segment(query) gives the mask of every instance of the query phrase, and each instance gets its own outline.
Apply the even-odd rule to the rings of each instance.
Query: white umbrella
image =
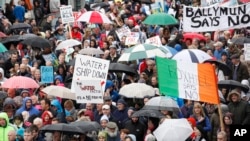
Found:
[[[76,20],[79,22],[84,22],[94,24],[94,23],[98,24],[107,23],[112,23],[108,17],[104,14],[100,12],[96,11],[87,11],[89,12],[85,12]]]
[[[184,119],[165,119],[163,123],[158,126],[158,127],[153,133],[157,139],[157,141],[185,141],[193,132],[193,130],[191,126],[187,120],[187,119],[182,118]]]
[[[75,46],[83,44],[79,41],[74,39],[67,39],[69,40],[65,40],[60,43],[56,48],[56,50],[66,49],[66,48]]]
[[[79,52],[79,54],[86,55],[98,55],[103,54],[105,53],[101,50],[96,48],[83,48],[85,49],[81,49]]]
[[[201,50],[197,49],[185,49],[179,52],[171,58],[174,60],[186,62],[198,63],[202,63],[206,60],[212,59],[212,57],[205,52]]]
[[[43,91],[43,92],[49,95],[62,98],[75,100],[76,98],[75,94],[71,92],[71,90],[65,87],[61,86],[57,86],[51,85],[52,86],[48,86],[41,90]]]
[[[173,111],[180,112],[179,107],[176,101],[173,99],[169,97],[163,96],[156,96],[158,97],[154,97],[149,100],[145,105],[143,108],[144,109],[159,110],[164,110]]]
[[[154,96],[155,94],[155,89],[151,86],[147,85],[143,83],[133,83],[126,85],[121,88],[119,92],[119,94],[128,98],[144,98],[146,96]]]

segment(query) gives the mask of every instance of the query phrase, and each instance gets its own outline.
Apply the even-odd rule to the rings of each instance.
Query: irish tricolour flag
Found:
[[[194,63],[178,62],[175,60],[171,60],[163,58],[157,57],[156,60],[157,69],[158,71],[159,87],[161,94],[170,96],[175,97],[197,101],[207,102],[213,104],[218,104],[219,102],[217,83],[217,81],[214,68],[211,64],[200,64]]]

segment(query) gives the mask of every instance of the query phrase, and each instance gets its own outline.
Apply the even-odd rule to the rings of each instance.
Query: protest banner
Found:
[[[201,32],[214,31],[231,29],[236,28],[243,28],[249,26],[250,22],[250,3],[246,4],[232,7],[224,7],[216,5],[217,6],[203,7],[196,7],[184,6],[183,13],[183,31],[186,32]]]
[[[53,83],[54,81],[54,75],[53,66],[41,66],[41,82],[44,83]]]
[[[131,32],[130,35],[127,36],[125,41],[125,45],[135,45],[139,43],[139,33],[137,32]]]
[[[129,36],[131,32],[128,26],[124,26],[116,30],[116,33],[120,41],[122,40],[122,37],[127,36]]]
[[[159,36],[158,35],[147,39],[146,38],[146,42],[144,43],[146,43],[158,46],[162,46],[161,40]]]
[[[177,62],[176,60],[172,60],[164,58],[156,57],[156,63],[159,81],[159,86],[160,92],[164,95],[197,101],[208,102],[206,103],[217,104],[219,103],[217,80],[215,73],[214,67],[210,64],[202,64],[182,62]]]
[[[74,65],[73,81],[78,80],[100,80],[101,85],[102,83],[102,89],[104,93],[105,88],[108,71],[109,65],[109,61],[107,60],[102,59],[94,57],[83,55],[78,54],[76,57],[75,66]],[[74,83],[72,83],[71,90],[74,94],[75,91],[75,88]]]
[[[82,28],[82,26],[81,22],[77,22],[77,20],[80,16],[82,13],[83,12],[73,12],[74,20],[73,26],[79,26],[77,27]]]
[[[78,103],[103,103],[103,93],[101,84],[101,80],[74,80],[73,82],[75,87],[76,101]]]
[[[75,21],[74,18],[73,14],[72,7],[73,6],[70,5],[66,6],[60,7],[60,13],[62,20],[62,22],[63,24],[68,23],[73,23]]]
[[[250,44],[244,44],[244,58],[246,61],[250,61]]]

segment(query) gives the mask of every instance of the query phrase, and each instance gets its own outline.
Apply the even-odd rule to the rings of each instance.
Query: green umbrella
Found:
[[[8,51],[5,46],[1,43],[0,44],[0,53],[2,53]]]
[[[172,15],[165,13],[154,13],[156,14],[149,15],[143,22],[144,24],[153,25],[173,25],[178,24],[178,20],[173,17]]]

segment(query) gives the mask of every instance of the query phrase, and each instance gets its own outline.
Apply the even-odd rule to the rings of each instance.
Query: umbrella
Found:
[[[43,91],[43,92],[49,95],[62,98],[75,100],[76,98],[75,94],[71,92],[72,91],[68,88],[60,86],[56,86],[52,85],[50,86],[48,86],[41,90]]]
[[[103,54],[105,53],[101,50],[97,48],[84,48],[80,50],[79,53],[79,54],[86,55],[98,55]]]
[[[18,37],[20,38],[17,39],[24,40],[29,38],[33,38],[38,36],[34,34],[24,34]]]
[[[94,23],[102,24],[103,23],[112,23],[108,17],[104,14],[101,13],[97,11],[87,11],[89,12],[85,12],[76,20],[79,22]]]
[[[24,23],[17,23],[13,24],[10,28],[11,30],[15,29],[26,28],[31,28],[31,25]]]
[[[60,43],[56,48],[56,50],[66,49],[66,48],[75,46],[83,44],[77,40],[73,39],[67,39],[69,40],[65,40]]]
[[[71,125],[78,127],[84,132],[97,131],[99,131],[101,128],[100,124],[94,121],[75,121],[77,122],[72,122]]]
[[[232,43],[239,45],[243,45],[247,43],[250,43],[250,38],[244,37],[237,37],[239,38],[234,38],[232,39]]]
[[[165,59],[166,55],[160,48],[159,50],[159,47],[149,44],[140,44],[135,46],[134,46],[125,50],[122,54],[118,60],[119,61],[130,61],[140,59],[148,58],[152,58],[156,56],[163,57],[164,57]]]
[[[244,92],[248,92],[249,88],[248,86],[244,85],[237,81],[233,80],[222,80],[218,82],[218,87],[221,88],[225,88],[229,90],[232,90],[236,88],[241,88]]]
[[[3,88],[21,88],[25,89],[30,88],[38,88],[39,86],[36,81],[29,77],[21,76],[14,76],[10,78],[5,81],[2,85]]]
[[[1,43],[5,44],[13,42],[18,42],[22,40],[19,39],[20,35],[11,35],[13,36],[8,36],[8,37],[3,39],[2,41],[1,39]]]
[[[49,41],[48,40],[38,36],[36,37],[34,37],[26,39],[23,41],[22,42],[23,44],[33,46],[31,47],[41,48],[50,47],[51,46]]]
[[[156,130],[153,133],[158,141],[185,141],[193,132],[193,130],[191,126],[187,120],[188,119],[181,118],[183,119],[165,119],[162,124],[160,124]]]
[[[151,86],[144,83],[131,83],[129,84],[124,86],[120,89],[119,94],[128,98],[144,98],[146,96],[154,96],[155,94],[155,89]]]
[[[160,47],[159,47],[166,55],[167,58],[171,58],[172,57],[179,52],[174,48],[167,46],[162,46]]]
[[[159,118],[163,118],[164,116],[160,111],[156,110],[140,109],[142,110],[137,111],[132,114],[132,117],[148,117]]]
[[[4,38],[7,37],[5,33],[1,32],[0,33],[0,38]]]
[[[131,67],[125,64],[119,63],[110,63],[109,68],[109,72],[123,72],[129,74],[137,74],[137,72]]]
[[[163,110],[174,111],[178,113],[180,112],[179,106],[178,106],[177,102],[173,99],[169,97],[163,96],[156,96],[158,97],[154,97],[149,100],[145,105],[143,108],[144,109],[159,110]]]
[[[205,60],[204,63],[215,63],[218,68],[223,71],[224,74],[231,74],[231,70],[232,71],[230,67],[227,65],[217,60],[213,59],[208,59],[210,60]]]
[[[8,51],[5,46],[1,43],[0,44],[0,53],[2,53]]]
[[[195,33],[185,33],[184,35],[183,33],[184,40],[187,39],[192,39],[196,38],[200,40],[206,40],[205,36],[201,34]]]
[[[174,60],[181,61],[183,61],[197,63],[202,63],[206,60],[212,59],[212,57],[205,52],[201,50],[197,49],[186,49],[184,50],[183,50],[179,52],[171,58]]]
[[[144,24],[153,25],[173,25],[178,24],[178,20],[171,15],[166,13],[154,13],[156,14],[149,15],[143,22]]]
[[[49,132],[56,132],[54,131],[60,132],[64,134],[82,134],[84,133],[80,128],[70,124],[63,123],[59,123],[57,124],[52,124],[43,126],[40,130],[40,131]]]

